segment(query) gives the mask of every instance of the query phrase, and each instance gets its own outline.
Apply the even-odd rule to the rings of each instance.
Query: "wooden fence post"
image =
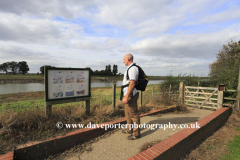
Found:
[[[52,114],[52,105],[46,105],[45,115],[48,119],[51,118]]]
[[[139,94],[140,98],[140,108],[142,105],[142,99],[143,91],[140,91],[140,96]]]
[[[48,119],[51,118],[52,114],[52,105],[47,105],[46,103],[45,114],[45,115]],[[49,65],[45,65],[44,68],[44,81],[45,81],[47,76],[46,76],[45,72],[46,74],[46,67],[52,67]],[[45,93],[45,95],[45,103],[47,98],[46,95]]]
[[[218,91],[217,104],[217,109],[221,108],[222,106],[223,108],[223,102],[224,96],[223,95],[223,91],[225,91],[225,85],[220,84],[218,87]]]
[[[220,109],[223,105],[223,91],[218,91],[217,104],[217,109]]]
[[[185,103],[185,84],[182,82],[180,82],[179,89],[179,97],[181,105],[184,105]]]
[[[153,86],[152,93],[152,97],[154,97],[154,88]]]
[[[200,81],[198,81],[198,88],[200,85]],[[199,97],[199,94],[195,95],[198,97]]]
[[[84,104],[85,108],[85,113],[86,115],[90,115],[90,100],[83,101],[85,102],[85,106]]]
[[[169,98],[171,98],[171,91],[172,85],[170,83],[169,94]]]
[[[114,82],[112,85],[112,104],[113,110],[115,110],[116,100],[116,85]]]

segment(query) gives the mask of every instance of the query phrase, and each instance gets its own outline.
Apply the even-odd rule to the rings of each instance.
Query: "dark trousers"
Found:
[[[137,101],[139,97],[139,93],[136,93],[133,97],[129,97],[128,102],[129,103],[125,104],[125,114],[127,122],[127,126],[128,126],[127,128],[128,132],[132,134],[134,136],[140,136],[140,129],[135,127],[134,128],[134,123],[138,125],[139,127],[140,121],[140,117],[139,117]],[[132,124],[131,129],[129,129],[129,125]]]

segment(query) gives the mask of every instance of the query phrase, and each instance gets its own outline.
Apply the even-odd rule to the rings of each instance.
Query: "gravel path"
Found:
[[[179,124],[191,124],[197,121],[213,112],[213,111],[188,107],[189,113],[183,112],[185,113],[177,112],[178,113],[161,114],[153,116],[146,116],[141,118],[141,124],[169,124],[169,122],[177,125],[176,129],[168,128],[164,130],[163,128],[158,128],[152,131],[151,128],[147,128],[141,129],[141,138],[134,140],[127,140],[127,136],[130,134],[123,134],[120,129],[109,136],[110,137],[103,138],[98,141],[91,144],[91,149],[82,153],[78,153],[65,154],[59,157],[56,157],[56,159],[73,160],[90,160],[88,159],[95,160],[125,160],[139,153],[141,147],[146,143],[154,141],[163,140],[177,132],[181,129]]]

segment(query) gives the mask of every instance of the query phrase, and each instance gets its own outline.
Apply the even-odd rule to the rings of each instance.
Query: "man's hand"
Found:
[[[125,97],[124,97],[122,101],[125,105],[126,104],[128,103],[128,99],[131,93],[132,93],[135,86],[135,81],[134,80],[130,80],[130,84],[129,84],[127,93]]]
[[[125,96],[122,101],[125,105],[126,104],[128,103],[128,97]]]

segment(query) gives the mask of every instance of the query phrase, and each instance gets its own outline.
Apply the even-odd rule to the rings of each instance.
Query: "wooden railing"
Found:
[[[225,97],[222,99],[227,100],[237,101],[237,97],[233,98]],[[237,90],[225,90],[228,92],[237,92]],[[224,103],[223,105],[229,105],[225,103]]]

